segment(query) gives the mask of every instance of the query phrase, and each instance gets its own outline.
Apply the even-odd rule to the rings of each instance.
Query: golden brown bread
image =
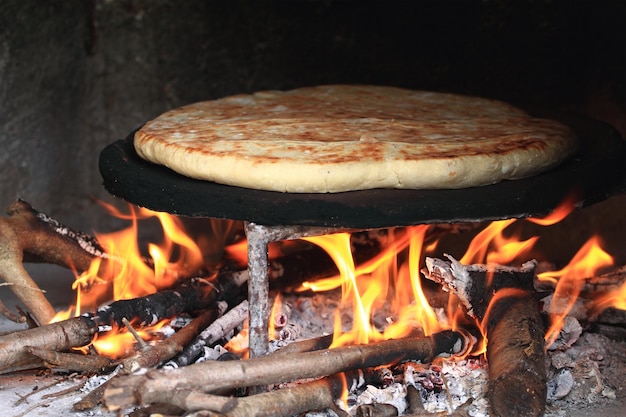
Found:
[[[576,139],[568,127],[554,121],[530,117],[527,113],[506,103],[482,98],[375,86],[331,85],[284,91],[266,91],[248,95],[239,95],[193,104],[172,110],[147,123],[136,133],[134,143],[139,156],[149,161],[164,165],[185,176],[236,186],[273,191],[322,193],[379,188],[459,188],[484,185],[533,175],[559,164],[576,150]]]

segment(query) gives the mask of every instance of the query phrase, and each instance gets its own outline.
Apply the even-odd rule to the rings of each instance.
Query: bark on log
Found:
[[[46,215],[33,209],[29,204],[21,200],[16,200],[7,210],[8,217],[0,218],[0,278],[11,285],[11,289],[22,303],[29,309],[40,324],[46,324],[54,317],[55,311],[23,266],[23,262],[45,262],[68,267],[71,266],[80,271],[86,270],[95,256],[106,256],[95,238],[67,227]]]
[[[527,416],[538,417],[544,414],[547,394],[544,331],[538,303],[533,299],[533,283],[536,261],[527,262],[519,269],[499,266],[465,265],[448,256],[449,262],[437,259],[426,258],[427,269],[423,272],[427,278],[440,283],[447,289],[458,296],[470,313],[482,321],[482,325],[487,334],[487,355],[489,366],[489,383],[488,398],[495,416]]]
[[[95,373],[109,370],[116,366],[117,362],[107,357],[99,355],[85,355],[74,353],[62,353],[38,347],[27,346],[25,349],[28,353],[41,359],[45,367],[52,368],[57,368],[72,371]]]
[[[62,322],[56,323],[21,331],[11,333],[0,337],[0,373],[32,363],[40,364],[41,361],[27,352],[25,348],[27,346],[44,347],[49,350],[56,351],[62,351],[67,350],[73,347],[84,346],[90,342],[95,331],[94,327],[89,325],[88,321],[83,317],[77,317]]]
[[[219,390],[282,383],[307,378],[314,378],[350,370],[396,363],[406,360],[416,360],[427,362],[442,354],[456,354],[464,349],[464,340],[462,334],[452,331],[444,331],[428,337],[385,341],[367,345],[349,346],[294,355],[270,355],[243,361],[219,362],[204,362],[172,370],[149,371],[143,375],[133,375],[120,378],[108,388],[105,394],[105,400],[109,408],[116,409],[133,405],[146,404],[157,400],[161,394],[183,387],[209,393]]]
[[[286,417],[329,408],[336,408],[334,401],[341,395],[343,384],[341,377],[337,376],[333,376],[285,388],[278,390],[237,399],[236,405],[231,411],[213,415],[223,417]]]
[[[503,289],[494,297],[498,297],[491,306],[486,320],[487,342],[487,358],[489,366],[489,383],[488,396],[492,410],[496,416],[542,416],[545,411],[547,391],[547,381],[545,359],[544,327],[537,306],[528,292],[517,289]]]
[[[254,395],[247,397],[231,399],[232,410],[220,412],[210,409],[215,407],[207,407],[202,411],[192,414],[193,416],[216,417],[287,417],[307,412],[331,408],[335,408],[334,400],[340,396],[343,387],[343,383],[340,376],[333,376],[285,388],[278,390]]]
[[[91,313],[87,313],[79,317],[31,329],[16,332],[0,337],[0,372],[21,363],[28,363],[34,358],[23,348],[27,346],[39,347],[54,351],[63,351],[74,347],[83,346],[91,342],[93,334],[110,330],[114,325],[123,326],[122,319],[129,318],[142,325],[151,325],[184,312],[190,313],[205,309],[215,304],[220,297],[231,296],[236,286],[229,282],[222,282],[219,278],[211,281],[203,278],[195,278],[182,282],[176,287],[143,297],[127,300],[116,301]]]

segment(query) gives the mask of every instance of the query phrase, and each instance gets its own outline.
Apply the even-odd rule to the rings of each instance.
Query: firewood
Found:
[[[330,408],[335,409],[334,400],[340,396],[343,388],[342,378],[338,376],[332,376],[309,382],[303,383],[273,391],[240,398],[230,399],[233,405],[231,410],[223,412],[216,412],[211,404],[201,411],[191,414],[192,416],[217,417],[287,417],[311,411],[321,410]]]
[[[22,363],[29,363],[34,357],[25,350],[25,346],[39,347],[54,351],[62,351],[88,344],[94,334],[111,330],[112,326],[123,326],[122,319],[130,318],[140,325],[152,325],[160,321],[185,312],[189,313],[203,310],[213,305],[221,298],[228,298],[238,291],[240,283],[233,283],[228,276],[219,276],[215,279],[193,278],[182,282],[173,288],[143,297],[117,301],[95,311],[81,316],[35,328],[19,331],[0,337],[0,371]]]
[[[40,360],[28,353],[25,349],[26,346],[43,347],[53,351],[64,351],[74,347],[87,345],[91,340],[96,330],[94,327],[89,325],[89,321],[83,317],[76,317],[71,319],[60,322],[21,331],[14,332],[0,337],[0,372],[12,370],[32,363],[41,364]]]
[[[205,346],[208,347],[215,343],[246,320],[248,313],[248,301],[246,299],[219,319],[214,321],[188,344],[184,346],[183,351],[177,356],[166,364],[167,366],[176,367],[184,366],[188,365],[201,355]]]
[[[184,327],[168,338],[159,342],[154,345],[149,345],[143,349],[137,355],[124,359],[121,363],[122,367],[121,374],[126,374],[134,372],[141,368],[150,368],[171,359],[181,352],[196,336],[203,328],[205,328],[215,321],[223,312],[225,308],[225,303],[220,302],[224,307],[212,306],[205,310]]]
[[[98,355],[85,355],[73,353],[62,353],[38,347],[26,346],[25,351],[39,358],[44,361],[44,366],[51,368],[60,368],[65,370],[94,373],[109,370],[116,366],[116,361],[104,356]]]
[[[526,262],[520,269],[495,265],[464,265],[448,255],[449,262],[431,258],[426,259],[426,270],[422,272],[427,278],[442,284],[444,288],[457,295],[470,314],[482,321],[482,326],[487,335],[487,357],[489,365],[489,382],[488,399],[495,416],[541,416],[545,411],[547,390],[546,379],[544,331],[538,304],[533,297],[533,283],[536,261]]]
[[[182,368],[167,370],[152,370],[142,375],[131,375],[120,378],[108,388],[105,394],[105,400],[109,408],[114,409],[156,401],[162,393],[172,391],[183,387],[209,393],[219,390],[280,383],[307,378],[314,378],[354,369],[397,363],[406,360],[416,360],[427,362],[442,354],[456,354],[464,349],[464,340],[462,334],[451,331],[444,331],[428,337],[383,341],[366,345],[349,346],[291,355],[271,355],[240,361],[221,362],[209,361],[195,364]]]
[[[487,359],[489,366],[489,381],[488,398],[495,416],[542,416],[545,411],[547,388],[545,357],[544,329],[538,309],[530,294],[518,289],[504,289],[497,294],[498,300],[491,306],[485,325],[488,339],[487,350]]]
[[[48,216],[34,209],[27,203],[18,199],[7,208],[8,217],[0,218],[0,278],[11,285],[11,289],[22,303],[29,309],[40,324],[46,324],[54,317],[55,311],[34,281],[23,267],[23,262],[45,262],[73,268],[79,271],[86,270],[95,256],[106,256],[96,239],[86,234],[74,230],[61,224]]]
[[[249,417],[266,416],[279,417],[283,416],[287,417],[302,413],[325,409],[331,409],[339,416],[348,416],[348,414],[336,406],[336,402],[346,388],[352,391],[372,382],[366,376],[376,374],[375,368],[367,368],[363,370],[353,371],[333,375],[313,381],[301,381],[283,386],[277,390],[241,398],[231,398],[199,393],[192,391],[180,390],[186,397],[184,402],[180,400],[182,395],[173,396],[176,405],[190,411],[199,410],[191,416]]]

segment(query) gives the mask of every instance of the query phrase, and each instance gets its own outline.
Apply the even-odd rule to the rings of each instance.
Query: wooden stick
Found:
[[[40,361],[37,358],[28,353],[25,347],[29,346],[46,348],[52,351],[63,351],[71,348],[88,344],[96,330],[94,327],[89,325],[89,321],[83,317],[76,317],[68,320],[39,327],[11,333],[0,337],[0,371],[4,371],[35,362],[39,365]]]
[[[208,413],[207,416],[222,417],[287,417],[307,412],[331,408],[335,408],[334,400],[340,396],[344,385],[341,376],[331,376],[318,380],[247,397],[232,399],[235,404],[230,411],[219,413]]]
[[[517,289],[499,291],[495,297],[484,325],[488,336],[487,357],[489,368],[489,387],[487,396],[490,402],[492,410],[496,416],[527,416],[538,417],[543,415],[545,411],[547,390],[547,381],[545,359],[544,329],[537,305],[528,292]]]
[[[149,371],[143,375],[131,375],[119,379],[106,390],[105,397],[108,408],[117,409],[133,405],[146,404],[157,401],[163,393],[168,392],[184,387],[210,393],[219,390],[281,383],[306,378],[314,378],[349,370],[397,363],[404,360],[416,360],[427,362],[441,354],[456,354],[464,349],[464,340],[462,334],[452,331],[444,331],[428,337],[384,341],[367,345],[349,346],[291,355],[281,355],[253,358],[249,360],[224,362],[207,361],[182,368],[167,370]]]
[[[105,370],[109,370],[116,366],[116,361],[104,356],[98,355],[86,355],[74,353],[62,353],[38,347],[26,346],[25,351],[43,360],[46,367],[53,368],[59,368],[72,371],[96,373]]]

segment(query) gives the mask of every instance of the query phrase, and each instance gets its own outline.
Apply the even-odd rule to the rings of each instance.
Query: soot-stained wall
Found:
[[[162,112],[191,102],[265,89],[284,89],[324,83],[370,83],[489,96],[523,104],[572,108],[605,119],[624,132],[626,108],[626,6],[619,0],[587,1],[532,0],[527,2],[491,1],[276,1],[74,0],[59,1],[9,0],[0,2],[0,209],[21,197],[59,220],[85,231],[108,230],[116,224],[93,200],[115,201],[103,188],[97,165],[99,150]]]

